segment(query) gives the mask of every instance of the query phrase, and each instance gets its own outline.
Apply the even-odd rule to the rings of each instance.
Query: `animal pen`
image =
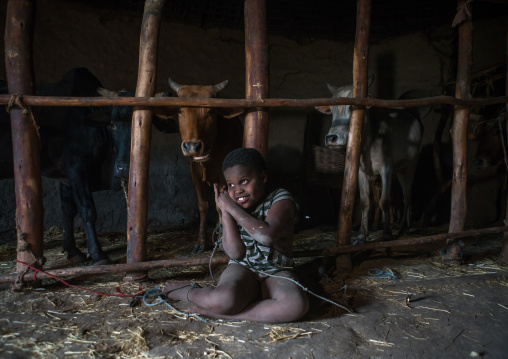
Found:
[[[354,98],[280,99],[268,97],[268,49],[266,29],[266,0],[244,0],[245,35],[246,99],[154,98],[154,80],[157,70],[155,60],[157,52],[158,36],[164,0],[146,0],[140,39],[138,79],[135,98],[69,98],[33,96],[32,57],[30,44],[33,1],[8,0],[5,38],[6,70],[10,94],[0,96],[0,103],[9,107],[12,127],[16,196],[17,249],[17,273],[0,276],[0,282],[14,282],[19,290],[32,273],[25,263],[39,269],[43,269],[43,213],[37,127],[30,110],[30,106],[99,106],[112,105],[133,106],[131,156],[128,194],[127,263],[101,266],[59,269],[36,275],[38,279],[46,278],[51,274],[61,277],[87,274],[126,273],[125,279],[131,281],[142,280],[150,269],[166,267],[206,264],[208,259],[146,261],[147,217],[147,190],[152,106],[242,107],[246,109],[244,137],[244,147],[255,147],[266,157],[268,140],[268,107],[306,107],[322,105],[353,105],[350,136],[347,147],[336,246],[298,253],[294,256],[337,256],[337,264],[344,268],[350,266],[349,254],[370,249],[422,244],[434,241],[445,241],[452,259],[457,259],[458,253],[457,239],[490,233],[506,232],[508,227],[495,227],[465,231],[467,170],[466,161],[466,133],[470,106],[507,103],[508,97],[476,99],[470,97],[470,89],[472,29],[471,12],[466,1],[458,0],[458,9],[469,15],[459,23],[458,66],[455,97],[441,96],[408,100],[383,100],[367,97],[367,71],[371,9],[371,0],[358,0],[353,72],[354,86]],[[452,189],[451,218],[448,233],[417,238],[353,246],[349,245],[353,210],[357,185],[361,134],[366,106],[389,107],[410,107],[443,103],[454,106],[452,134],[454,164]],[[501,261],[508,264],[508,237],[505,233]],[[220,256],[213,259],[214,263],[225,263],[227,258]]]
[[[270,98],[268,68],[267,9],[271,4],[265,0],[244,0],[245,70],[245,99],[155,97],[155,78],[162,68],[156,65],[164,8],[170,5],[166,0],[145,0],[141,31],[135,97],[57,97],[35,96],[30,34],[35,2],[31,0],[7,0],[5,52],[10,95],[0,95],[0,103],[10,109],[14,155],[16,214],[16,265],[13,260],[13,246],[0,246],[0,280],[3,290],[0,299],[0,357],[113,358],[299,358],[405,357],[434,358],[465,357],[506,358],[507,284],[508,241],[507,226],[490,226],[474,229],[465,226],[468,187],[466,131],[470,109],[478,106],[508,103],[508,97],[471,98],[472,9],[468,0],[457,1],[457,25],[459,37],[456,91],[454,96],[425,97],[409,100],[387,100],[367,97],[367,66],[370,48],[372,57],[371,14],[375,15],[376,3],[370,0],[358,0],[353,68],[354,98]],[[147,230],[149,171],[152,115],[154,107],[242,107],[246,109],[244,146],[256,148],[269,159],[268,138],[269,109],[307,108],[322,105],[353,105],[350,139],[340,166],[344,177],[334,186],[342,189],[338,217],[338,229],[314,236],[314,229],[295,236],[295,271],[304,284],[328,298],[354,309],[352,313],[309,296],[312,310],[301,321],[280,325],[218,320],[200,321],[139,297],[142,288],[175,278],[194,279],[204,287],[210,283],[204,272],[229,263],[225,254],[183,255],[196,235],[194,230],[174,230],[174,237],[155,236]],[[44,214],[37,126],[30,109],[40,106],[103,106],[108,105],[133,106],[130,170],[127,204],[127,226],[120,246],[115,236],[107,232],[103,236],[115,253],[122,253],[122,264],[70,266],[57,258],[59,235],[44,231]],[[351,245],[353,214],[359,167],[362,126],[366,107],[410,107],[442,104],[454,109],[452,136],[454,152],[451,217],[446,226],[390,241]],[[472,244],[464,247],[466,265],[454,265],[460,240],[469,238]],[[44,10],[56,17],[69,11],[63,4],[51,1]],[[72,289],[52,280],[65,277]],[[337,270],[326,272],[329,258]],[[441,252],[443,244],[447,246],[448,259]],[[52,13],[60,6],[64,7],[61,13]],[[188,303],[182,302],[176,306],[185,308]],[[502,232],[504,244],[499,241]]]

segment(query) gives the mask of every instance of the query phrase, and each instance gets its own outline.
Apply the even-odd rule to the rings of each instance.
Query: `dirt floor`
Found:
[[[303,319],[295,323],[276,325],[216,320],[202,321],[180,315],[164,303],[156,304],[153,300],[131,307],[129,297],[104,296],[96,293],[118,294],[117,287],[127,294],[150,290],[170,279],[193,280],[211,283],[208,266],[152,270],[147,281],[139,284],[123,282],[123,274],[105,276],[64,278],[69,284],[82,287],[71,287],[51,279],[43,280],[39,287],[13,293],[9,283],[0,284],[0,358],[295,358],[508,358],[508,266],[502,266],[496,261],[502,245],[502,234],[463,239],[464,265],[445,264],[440,253],[441,244],[353,255],[354,271],[348,274],[336,273],[333,258],[298,258],[297,272],[303,285],[316,294],[354,308],[352,313],[311,295],[311,309]],[[148,243],[149,260],[197,256],[189,254],[197,234],[195,229],[181,229],[160,233],[150,233]],[[335,232],[327,227],[297,233],[297,250],[315,249],[335,245]],[[45,237],[46,269],[66,266],[65,256],[59,253],[61,232],[55,227]],[[103,246],[110,256],[119,262],[125,261],[126,244],[124,234],[108,233],[101,236]],[[15,266],[15,244],[3,242],[0,248],[0,274],[13,273]],[[447,227],[414,231],[411,236],[446,233]],[[170,303],[177,309],[185,309],[185,302]],[[85,247],[85,241],[81,233],[78,242]],[[213,268],[216,277],[221,268]],[[211,256],[209,251],[201,256]]]

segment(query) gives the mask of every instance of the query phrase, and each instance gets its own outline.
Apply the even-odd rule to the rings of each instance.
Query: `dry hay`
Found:
[[[0,299],[3,307],[9,307],[8,312],[2,309],[0,343],[5,351],[17,348],[34,357],[76,358],[80,357],[123,358],[157,358],[149,352],[155,341],[164,342],[167,346],[176,348],[174,357],[192,357],[190,347],[197,346],[203,348],[199,355],[208,358],[234,358],[237,353],[230,350],[237,345],[250,345],[265,351],[283,343],[304,340],[323,332],[315,326],[326,325],[326,319],[345,317],[361,319],[362,314],[346,314],[344,310],[328,304],[318,303],[324,310],[306,323],[296,323],[285,325],[259,325],[257,331],[239,338],[237,333],[249,333],[249,323],[236,323],[218,320],[204,324],[177,314],[163,304],[153,307],[142,305],[132,309],[129,305],[130,298],[108,297],[84,291],[78,288],[67,288],[51,280],[43,280],[41,289],[25,293],[14,293],[4,290]],[[448,315],[447,308],[423,302],[418,302],[419,313],[404,308],[406,296],[412,293],[414,300],[427,291],[425,281],[454,277],[472,276],[493,273],[505,273],[507,269],[488,257],[477,258],[462,266],[451,265],[436,257],[410,256],[403,251],[393,258],[374,254],[359,265],[342,281],[330,277],[319,284],[320,293],[333,300],[346,302],[353,305],[357,299],[378,301],[408,311],[408,325],[412,328],[430,328],[435,322],[438,314]],[[148,233],[149,260],[196,256],[190,252],[197,236],[196,230],[178,230],[170,232]],[[117,285],[126,294],[138,293],[139,284],[123,282],[123,273],[109,276],[71,278],[69,282],[100,293],[115,294]],[[208,276],[208,267],[197,267],[162,269],[150,271],[150,282],[142,283],[143,289],[153,288],[164,280],[176,278],[201,281]],[[335,231],[316,231],[297,233],[295,242],[297,250],[317,249],[335,245]],[[53,230],[45,239],[45,254],[48,266],[56,267],[65,265],[65,256],[60,253],[60,234]],[[113,258],[121,261],[125,254],[125,235],[108,232],[100,237],[103,247]],[[14,268],[15,244],[0,246],[0,272],[11,273]],[[391,269],[401,279],[395,280],[367,278],[369,269]],[[364,337],[363,341],[381,349],[394,347],[394,342],[380,337]],[[469,297],[467,290],[456,285],[450,295],[453,299]],[[429,340],[417,331],[405,334],[415,340]],[[507,277],[491,279],[504,287],[508,286]],[[84,236],[77,232],[78,242],[85,246]],[[387,315],[385,323],[395,320]],[[233,332],[222,329],[232,327]],[[301,264],[310,259],[300,259]],[[157,323],[155,333],[152,324]],[[343,290],[344,280],[348,287]],[[18,301],[25,294],[25,300]],[[12,315],[20,316],[14,320]]]
[[[473,252],[472,247],[478,245],[490,249],[493,255],[483,254],[482,256],[470,255],[466,264],[460,265],[446,261],[441,255],[425,257],[415,256],[398,257],[394,253],[394,258],[373,256],[358,266],[348,275],[347,281],[349,288],[354,288],[355,294],[361,297],[389,303],[397,307],[411,309],[416,302],[428,298],[430,286],[434,294],[442,291],[447,293],[447,299],[457,301],[472,299],[474,297],[460,282],[467,282],[469,286],[479,287],[472,281],[479,277],[483,283],[489,283],[507,286],[508,266],[504,265],[497,261],[497,257],[502,245],[502,235],[488,235],[477,239],[472,243],[461,243],[464,252]],[[430,312],[440,312],[450,314],[449,310],[444,305],[424,305],[419,302],[418,308]],[[394,273],[397,278],[387,279],[382,276]],[[381,271],[381,277],[375,276],[375,270]],[[429,324],[428,320],[422,319],[421,323]]]
[[[295,339],[299,337],[307,336],[309,337],[316,332],[306,330],[301,328],[290,326],[277,326],[276,325],[269,327],[265,327],[265,329],[270,329],[270,332],[260,337],[270,343],[278,342]]]
[[[146,352],[149,350],[147,343],[143,335],[145,331],[140,327],[138,327],[133,330],[127,328],[127,333],[113,332],[113,334],[119,335],[119,341],[123,341],[120,350],[127,355],[131,355],[139,353]]]

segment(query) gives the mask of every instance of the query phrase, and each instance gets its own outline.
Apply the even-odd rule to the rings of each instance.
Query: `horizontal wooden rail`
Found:
[[[49,279],[55,276],[60,278],[84,275],[103,275],[133,271],[143,271],[163,268],[193,266],[203,266],[225,264],[230,260],[225,254],[220,254],[211,259],[207,257],[160,260],[134,263],[77,267],[57,269],[49,269],[44,273],[37,273],[37,279]],[[402,246],[427,244],[432,242],[441,241],[451,238],[456,239],[496,233],[508,232],[508,226],[477,229],[454,233],[446,233],[415,238],[404,239],[382,242],[369,243],[361,245],[351,245],[321,249],[301,251],[294,251],[294,258],[325,256],[332,256],[338,254],[358,252],[375,249],[386,248],[390,248]],[[0,276],[0,283],[14,283],[19,273],[4,274]],[[25,280],[29,281],[33,279],[33,272],[31,269],[25,276]]]
[[[395,247],[426,244],[438,241],[444,241],[448,239],[454,239],[470,237],[489,234],[508,232],[508,226],[501,227],[494,227],[464,231],[453,233],[446,233],[421,237],[395,240],[391,241],[368,243],[361,245],[352,245],[333,247],[324,250],[322,255],[332,255],[349,253],[384,248],[391,248]]]
[[[105,106],[112,105],[149,107],[153,106],[166,107],[242,107],[246,108],[261,107],[307,107],[329,105],[349,105],[383,107],[412,107],[442,104],[466,107],[472,107],[508,103],[508,96],[464,100],[449,96],[439,96],[405,100],[388,100],[369,98],[324,98],[302,99],[279,99],[275,98],[259,99],[231,99],[209,98],[163,97],[116,97],[112,98],[100,97],[64,97],[19,95],[19,100],[26,106]],[[7,105],[15,95],[0,95],[0,105]]]
[[[45,270],[45,273],[37,273],[36,280],[45,279],[50,279],[54,276],[60,278],[85,275],[108,275],[116,273],[120,273],[136,271],[143,271],[164,268],[170,268],[194,266],[208,266],[211,258],[201,257],[200,258],[178,259],[160,260],[132,263],[128,263],[105,265],[87,266]],[[14,283],[19,273],[11,273],[0,276],[0,283],[10,282]],[[229,257],[223,255],[213,257],[211,265],[223,264],[229,262]],[[25,276],[25,280],[32,281],[34,277],[34,273],[31,269]]]

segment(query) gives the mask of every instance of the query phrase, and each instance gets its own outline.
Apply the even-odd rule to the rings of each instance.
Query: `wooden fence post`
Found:
[[[352,219],[356,193],[358,185],[358,174],[360,158],[361,138],[365,113],[365,107],[354,106],[351,116],[350,126],[347,144],[344,175],[340,204],[337,237],[337,246],[343,246],[350,243]],[[367,81],[370,22],[371,14],[371,0],[358,0],[356,32],[353,67],[353,98],[366,98],[368,91],[368,81]],[[351,268],[351,262],[349,256],[341,256],[336,259],[337,267],[346,270]]]
[[[451,213],[449,229],[450,233],[460,232],[464,230],[467,211],[467,135],[468,119],[470,111],[468,107],[455,106],[453,123],[451,131],[453,150],[453,169],[452,186]],[[458,0],[458,11],[463,12],[466,16],[465,20],[458,24],[458,60],[456,90],[456,97],[460,99],[469,99],[471,96],[470,90],[472,57],[472,27],[471,10],[469,6],[469,2],[464,0]],[[445,258],[452,260],[459,260],[461,249],[454,239],[446,241],[447,252]]]
[[[17,260],[30,263],[34,266],[40,268],[44,265],[43,250],[43,224],[44,212],[42,198],[42,186],[40,166],[40,143],[37,125],[33,116],[31,109],[22,104],[22,98],[16,95],[33,94],[34,90],[32,55],[32,36],[33,0],[9,0],[7,5],[5,39],[5,55],[7,79],[9,92],[14,100],[14,105],[10,107],[13,153],[16,206],[17,254]],[[28,270],[24,265],[17,263],[17,271],[21,274]],[[23,282],[19,279],[14,285],[14,289],[20,289]]]
[[[266,28],[266,0],[245,0],[244,5],[245,37],[246,65],[246,99],[260,99],[269,97],[268,51]],[[266,158],[268,143],[268,108],[257,108],[255,109],[249,109],[245,117],[243,147],[255,148]]]
[[[136,106],[133,113],[132,122],[131,154],[128,193],[127,238],[127,263],[142,262],[146,260],[147,224],[148,182],[150,155],[152,112],[150,107],[141,107]],[[139,63],[137,86],[135,97],[154,97],[155,87],[157,51],[159,29],[165,0],[146,0],[145,5],[140,38]],[[125,277],[126,281],[142,280],[147,276],[147,272],[130,272]]]

